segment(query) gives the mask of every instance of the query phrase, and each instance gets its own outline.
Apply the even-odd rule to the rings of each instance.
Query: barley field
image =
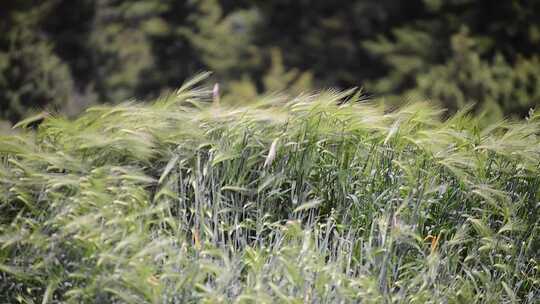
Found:
[[[443,110],[426,103],[412,103],[393,111],[361,98],[355,90],[318,92],[292,97],[271,94],[241,107],[213,104],[211,90],[200,84],[206,73],[193,78],[175,92],[148,103],[133,102],[91,108],[74,120],[50,114],[36,127],[35,117],[19,122],[16,133],[0,137],[0,303],[538,303],[540,298],[539,258],[540,254],[540,116],[532,111],[525,122],[504,121],[486,126],[466,109],[449,117]]]

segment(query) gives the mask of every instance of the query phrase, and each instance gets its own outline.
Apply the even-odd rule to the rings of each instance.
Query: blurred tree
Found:
[[[0,119],[5,119],[14,123],[33,111],[39,111],[46,107],[52,110],[60,110],[68,105],[73,89],[73,84],[68,66],[62,62],[53,52],[53,48],[40,31],[38,27],[40,19],[50,11],[51,7],[47,4],[35,5],[34,1],[18,1],[5,7],[0,16],[0,32],[5,33],[0,36]]]
[[[476,108],[487,115],[492,119],[501,119],[504,113],[522,118],[526,116],[530,108],[540,104],[540,61],[535,57],[529,59],[519,58],[514,65],[508,63],[502,54],[498,54],[491,60],[482,60],[478,53],[474,51],[477,41],[469,36],[465,30],[451,37],[453,54],[446,64],[431,66],[428,72],[418,74],[416,78],[416,87],[410,93],[421,95],[440,102],[453,112],[471,103],[476,103]]]
[[[314,1],[306,0],[278,0],[274,1],[254,1],[261,12],[261,22],[257,29],[257,44],[264,49],[278,47],[282,50],[285,68],[297,68],[304,71],[312,71],[317,86],[335,86],[348,87],[358,85],[366,80],[385,75],[387,71],[384,66],[375,60],[369,59],[369,52],[361,47],[361,41],[368,39],[374,39],[378,35],[387,33],[394,27],[404,25],[407,21],[423,16],[423,4],[421,0],[402,1],[382,0],[352,1],[344,0],[328,1],[318,0]]]
[[[500,117],[503,113],[523,118],[531,107],[540,104],[535,86],[539,77],[538,60],[532,55],[540,53],[540,21],[533,12],[540,10],[540,2],[536,1],[443,0],[425,0],[422,17],[409,20],[405,25],[393,28],[390,35],[380,35],[375,39],[362,43],[378,63],[385,65],[389,72],[385,76],[367,81],[368,88],[381,94],[390,95],[390,100],[399,100],[398,94],[415,93],[442,103],[446,107],[454,111],[471,102],[477,103],[477,110],[488,109],[491,117]]]
[[[66,18],[47,18],[44,22],[44,27],[50,38],[55,44],[57,52],[62,59],[69,63],[76,80],[78,89],[82,91],[93,90],[97,93],[99,101],[113,101],[117,102],[135,96],[134,92],[144,77],[141,73],[152,65],[153,61],[150,43],[147,38],[148,34],[158,31],[161,25],[157,16],[163,8],[159,1],[151,0],[137,0],[133,1],[119,0],[76,0],[68,1],[54,1],[54,12]]]
[[[233,79],[239,79],[245,74],[254,74],[257,70],[261,63],[260,52],[252,42],[253,35],[252,30],[258,19],[258,12],[252,9],[236,9],[226,16],[218,0],[206,0],[180,1],[168,0],[161,2],[163,9],[159,16],[162,26],[159,31],[155,31],[150,35],[155,61],[155,65],[147,71],[145,81],[140,88],[142,92],[155,91],[156,87],[176,88],[183,80],[202,70],[212,70],[217,76],[218,80]]]
[[[226,87],[224,101],[230,104],[238,104],[255,101],[260,93],[276,93],[294,95],[298,95],[305,92],[310,92],[313,88],[313,75],[309,72],[302,72],[298,69],[286,69],[283,63],[283,57],[280,48],[272,48],[270,51],[270,63],[263,75],[262,84],[259,90],[254,80],[245,73],[240,80],[231,80]]]
[[[271,92],[281,92],[286,91],[292,94],[298,94],[312,90],[313,75],[309,72],[302,72],[295,68],[288,70],[284,67],[282,53],[279,48],[273,48],[270,50],[271,56],[271,65],[263,78],[264,91]]]
[[[0,30],[5,34],[0,37],[0,116],[16,121],[30,107],[41,107],[51,104],[63,109],[76,109],[93,102],[118,102],[132,97],[146,98],[177,87],[185,79],[202,70],[211,70],[231,101],[269,91],[288,91],[294,94],[315,87],[337,86],[343,88],[365,84],[368,91],[400,102],[405,94],[418,94],[440,102],[453,111],[470,102],[478,102],[477,110],[490,109],[489,113],[503,113],[522,117],[529,107],[538,104],[536,86],[540,48],[540,23],[534,13],[540,10],[540,1],[442,0],[413,0],[409,1],[373,0],[358,1],[290,0],[261,1],[249,0],[21,0],[0,2]]]

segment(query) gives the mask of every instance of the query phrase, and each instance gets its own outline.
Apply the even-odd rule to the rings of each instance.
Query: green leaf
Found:
[[[175,155],[174,157],[170,159],[165,168],[158,181],[158,184],[161,184],[168,175],[170,172],[174,167],[178,161],[179,159],[179,155]]]
[[[41,121],[42,120],[49,116],[49,113],[45,112],[41,112],[41,113],[35,115],[18,122],[12,127],[13,129],[20,128],[25,128],[29,125],[35,122]]]
[[[315,200],[311,200],[301,205],[294,210],[294,212],[298,212],[307,210],[315,208],[319,206],[323,201],[324,200],[317,199],[313,199]]]

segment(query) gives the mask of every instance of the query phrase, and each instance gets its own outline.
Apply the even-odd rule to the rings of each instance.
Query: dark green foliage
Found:
[[[83,92],[94,92],[100,102],[119,100],[123,100],[134,97],[137,89],[145,77],[143,71],[152,68],[154,59],[148,35],[160,30],[158,14],[164,10],[159,2],[146,0],[126,1],[103,0],[97,1],[75,0],[77,1],[54,1],[54,15],[67,16],[63,18],[54,18],[52,14],[43,19],[43,29],[47,34],[50,40],[54,42],[58,53],[71,67],[75,81],[79,90]]]
[[[451,112],[455,112],[471,104],[476,104],[476,109],[488,116],[488,121],[496,121],[506,115],[513,115],[517,118],[524,118],[530,109],[540,104],[540,64],[537,57],[519,59],[513,63],[509,63],[500,52],[492,60],[484,60],[479,54],[478,40],[470,37],[467,30],[463,29],[460,33],[453,35],[451,48],[452,56],[442,64],[430,64],[426,58],[408,57],[402,57],[392,54],[385,55],[395,67],[390,76],[375,83],[380,90],[390,92],[399,89],[393,85],[405,84],[405,79],[414,84],[410,89],[401,88],[405,94],[414,99],[426,98],[440,103]],[[413,46],[412,42],[425,41],[416,45],[420,49],[428,50],[431,40],[419,32],[417,39],[409,41],[409,47]],[[382,52],[389,44],[367,44],[373,51]],[[415,36],[407,32],[398,32],[403,37],[402,46],[407,49],[405,40]],[[399,103],[403,96],[386,96],[395,103]]]
[[[154,22],[160,25],[159,30],[150,33],[155,61],[155,65],[147,73],[141,85],[142,92],[155,92],[156,88],[174,88],[191,75],[202,70],[213,70],[222,79],[237,79],[242,73],[252,71],[258,64],[258,49],[253,45],[251,32],[257,19],[257,13],[253,10],[236,10],[226,15],[217,0],[201,0],[199,1],[165,1],[161,2],[162,11]]]
[[[50,9],[45,5],[22,11],[21,7],[25,8],[25,1],[21,1],[13,10],[11,15],[6,15],[0,23],[0,76],[0,119],[16,122],[30,113],[37,111],[46,106],[53,110],[69,110],[69,101],[73,93],[73,84],[68,66],[55,55],[52,45],[37,32],[37,20]]]
[[[382,65],[371,58],[369,53],[361,47],[362,41],[386,34],[394,27],[417,17],[422,14],[422,1],[414,0],[405,2],[384,0],[352,1],[343,0],[335,1],[309,1],[279,0],[277,1],[265,1],[258,5],[261,11],[263,25],[259,29],[258,36],[258,43],[267,47],[279,46],[284,53],[286,67],[293,67],[312,72],[320,84],[327,86],[342,86],[346,87],[362,85],[365,80],[383,76],[387,72]]]
[[[398,94],[416,93],[441,104],[454,112],[469,103],[475,103],[479,111],[488,110],[492,122],[503,115],[524,118],[529,109],[539,104],[536,86],[539,70],[537,55],[540,51],[540,22],[533,12],[540,10],[540,3],[536,1],[453,1],[425,0],[424,13],[413,18],[404,24],[393,28],[390,35],[381,35],[376,39],[363,43],[366,48],[387,66],[389,73],[385,76],[370,82],[369,87],[376,92],[395,95],[392,99],[394,103],[401,99]]]
[[[535,13],[540,10],[539,1],[433,0],[392,1],[388,0],[347,1],[303,0],[299,1],[159,0],[53,0],[37,1],[3,1],[0,6],[2,36],[0,40],[0,61],[3,77],[0,89],[15,97],[4,98],[1,115],[15,122],[21,114],[6,114],[26,112],[28,107],[41,108],[51,103],[69,113],[97,102],[117,102],[132,98],[155,97],[176,87],[190,75],[202,70],[214,71],[214,82],[220,82],[225,101],[235,103],[261,93],[284,91],[296,93],[319,87],[364,87],[369,95],[382,96],[395,104],[403,104],[410,94],[420,95],[454,112],[471,102],[476,104],[475,113],[487,112],[486,121],[507,115],[523,119],[528,110],[538,104],[536,89],[540,35],[540,23]],[[18,37],[20,50],[9,48],[14,35]],[[58,100],[51,101],[50,91],[58,92]],[[30,70],[41,71],[37,79]],[[66,96],[72,101],[65,110]],[[38,84],[51,78],[54,83]],[[21,82],[35,84],[22,87]],[[26,67],[20,72],[16,66]],[[30,89],[33,97],[26,97]]]

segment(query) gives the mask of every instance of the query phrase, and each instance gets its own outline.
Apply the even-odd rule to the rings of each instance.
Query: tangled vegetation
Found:
[[[465,111],[443,120],[443,111],[418,102],[390,112],[368,102],[360,101],[354,90],[344,92],[330,91],[296,97],[267,96],[252,105],[233,108],[210,103],[210,90],[196,86],[202,75],[185,84],[181,89],[148,105],[135,102],[90,108],[75,121],[49,115],[34,132],[30,127],[32,119],[19,123],[20,134],[0,137],[0,303],[234,303],[498,303],[511,302],[536,303],[540,294],[539,258],[540,246],[539,202],[540,186],[540,116],[532,112],[524,122],[502,122],[485,128]]]

